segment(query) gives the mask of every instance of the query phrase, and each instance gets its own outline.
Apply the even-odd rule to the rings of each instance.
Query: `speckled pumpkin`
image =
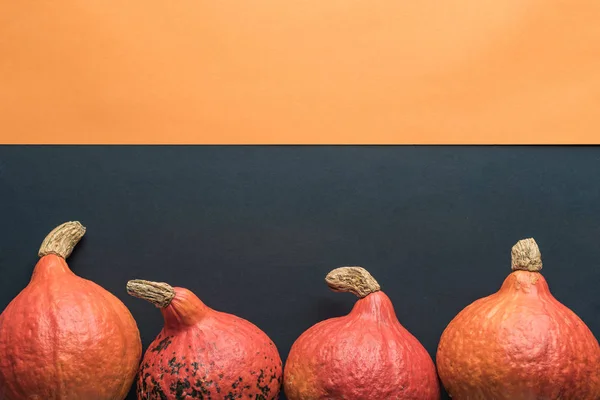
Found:
[[[0,400],[121,400],[125,398],[134,380],[142,351],[140,338],[136,323],[129,311],[121,301],[97,284],[79,277],[72,272],[65,261],[85,232],[85,228],[78,222],[67,222],[54,229],[43,242],[39,252],[40,259],[35,268],[30,282],[7,307],[0,316]]]
[[[380,286],[366,270],[360,267],[343,267],[331,271],[326,278],[326,282],[333,291],[352,292],[360,298],[348,315],[323,321],[310,328],[299,337],[293,345],[286,363],[284,375],[284,390],[289,400],[323,400],[328,399],[349,400],[438,400],[440,396],[438,379],[430,356],[420,342],[399,323],[390,299],[380,290]]]
[[[164,327],[145,353],[139,372],[137,387],[137,396],[139,400],[244,399],[268,400],[278,399],[282,378],[282,363],[276,347],[266,334],[250,322],[236,316],[211,309],[189,290],[182,288],[173,288],[169,284],[139,280],[128,281],[127,290],[129,294],[149,301],[161,309],[164,320]]]
[[[498,292],[474,302],[459,313],[450,323],[442,334],[437,353],[437,366],[440,377],[449,394],[456,400],[600,400],[600,348],[598,342],[588,328],[577,315],[553,297],[544,278],[541,274],[542,262],[538,246],[533,239],[523,239],[512,248],[512,272],[506,279]]]

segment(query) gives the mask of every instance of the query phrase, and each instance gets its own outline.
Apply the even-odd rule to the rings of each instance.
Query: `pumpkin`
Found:
[[[162,283],[139,280],[132,280],[127,283],[127,290],[130,295],[149,301],[160,309],[164,319],[164,327],[145,353],[140,368],[137,385],[137,396],[139,400],[200,399],[254,399],[261,400],[278,399],[282,378],[282,364],[277,348],[265,333],[249,321],[233,315],[211,309],[189,290]]]
[[[420,342],[399,323],[390,299],[381,291],[378,282],[362,267],[341,267],[330,272],[325,281],[333,291],[354,293],[359,299],[348,315],[325,320],[308,329],[294,343],[287,359],[284,374],[284,391],[289,400],[319,400],[332,399],[361,400],[403,399],[420,400],[438,400],[441,394],[433,360]]]
[[[600,400],[600,348],[598,342],[583,321],[573,312],[552,296],[546,281],[540,272],[542,265],[541,253],[534,239],[523,239],[512,248],[512,272],[507,277],[498,292],[474,302],[459,313],[450,323],[442,334],[437,353],[437,367],[442,383],[453,398],[459,400],[499,399],[514,400]]]
[[[142,350],[139,332],[135,321],[125,305],[113,295],[95,283],[77,276],[70,269],[65,260],[85,233],[85,228],[78,222],[67,222],[54,229],[44,240],[39,251],[40,258],[34,270],[29,284],[13,299],[0,316],[0,398],[4,400],[120,400],[125,398],[134,380]]]

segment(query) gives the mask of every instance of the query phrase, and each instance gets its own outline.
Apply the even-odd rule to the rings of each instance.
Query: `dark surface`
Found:
[[[510,270],[510,249],[518,239],[533,236],[539,243],[545,263],[543,272],[555,297],[576,312],[596,335],[600,337],[600,298],[597,294],[600,252],[600,147],[561,147],[0,147],[0,310],[28,283],[40,242],[53,227],[67,220],[80,220],[89,230],[68,262],[75,273],[95,281],[118,296],[130,308],[140,327],[144,349],[159,332],[162,322],[160,314],[152,305],[126,295],[125,282],[135,277],[156,280],[190,288],[211,307],[247,318],[263,329],[277,344],[284,360],[294,339],[316,321],[348,313],[355,300],[351,294],[330,293],[322,279],[330,269],[344,265],[361,265],[369,269],[395,304],[399,320],[434,355],[439,338],[447,323],[466,305],[497,290]]]

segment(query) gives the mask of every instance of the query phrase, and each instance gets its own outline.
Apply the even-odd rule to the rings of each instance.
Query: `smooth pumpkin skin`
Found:
[[[437,366],[440,377],[449,394],[456,400],[600,400],[600,346],[589,329],[578,316],[551,295],[546,280],[539,272],[517,270],[509,275],[498,292],[474,302],[459,313],[451,322],[442,335],[437,354]]]
[[[282,378],[282,364],[277,348],[267,335],[252,323],[239,317],[210,309],[196,296],[189,290],[182,288],[174,288],[175,296],[168,307],[161,309],[165,322],[164,328],[146,351],[140,369],[137,388],[137,395],[139,400],[204,399],[252,399],[263,400],[278,399]]]
[[[117,298],[95,283],[75,275],[62,257],[50,253],[38,261],[29,284],[7,307],[0,316],[0,399],[7,400],[120,400],[125,398],[135,377],[141,355],[141,342],[136,323],[126,306]]]
[[[438,400],[440,396],[439,384],[434,365],[431,358],[421,343],[398,322],[393,306],[387,295],[379,291],[358,300],[352,310],[348,315],[323,321],[310,328],[299,337],[293,345],[286,362],[284,377],[285,393],[289,400],[323,400],[327,399],[364,400],[400,399],[405,400]]]

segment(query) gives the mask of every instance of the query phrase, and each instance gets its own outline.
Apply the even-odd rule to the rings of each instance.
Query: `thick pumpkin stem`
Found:
[[[55,254],[65,259],[69,257],[74,248],[84,235],[87,229],[78,221],[69,221],[71,222],[66,222],[53,229],[46,237],[42,243],[38,252],[39,258],[50,254]]]
[[[372,293],[380,290],[380,286],[367,270],[361,267],[355,266],[351,266],[347,267],[341,267],[333,270],[326,276],[325,280],[330,289],[337,292],[350,292],[361,298],[363,298]]]
[[[175,291],[172,286],[166,283],[148,281],[144,280],[130,280],[127,284],[127,292],[132,296],[146,300],[153,304],[159,308],[164,308],[168,307],[175,296]]]
[[[512,264],[512,270],[525,270],[533,272],[539,272],[542,268],[542,262],[540,250],[537,244],[533,238],[529,238],[521,240],[514,245],[511,252]]]

